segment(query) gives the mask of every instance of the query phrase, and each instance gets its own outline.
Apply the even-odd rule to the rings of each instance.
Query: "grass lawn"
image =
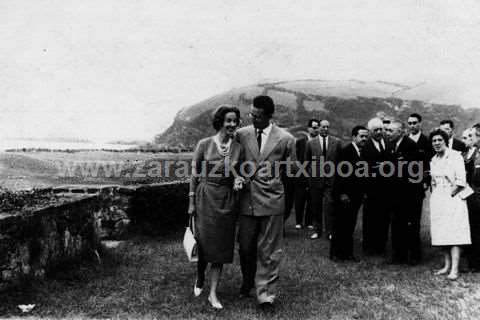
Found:
[[[195,265],[187,263],[181,245],[181,233],[161,238],[132,238],[120,246],[107,252],[101,265],[85,263],[70,271],[59,271],[46,280],[0,294],[0,317],[22,316],[16,305],[32,303],[37,305],[28,315],[34,317],[72,318],[167,319],[379,319],[480,319],[480,274],[463,273],[458,282],[451,282],[442,277],[432,275],[431,270],[440,263],[438,253],[426,246],[426,260],[423,265],[415,267],[385,265],[381,259],[363,257],[360,263],[334,263],[328,259],[328,241],[323,239],[315,241],[307,239],[307,231],[295,231],[290,221],[287,227],[287,234],[285,245],[286,253],[280,280],[280,293],[273,314],[265,314],[257,306],[254,298],[239,299],[237,295],[241,280],[238,256],[233,265],[226,265],[219,290],[219,295],[225,309],[219,312],[213,311],[207,301],[205,292],[198,298],[192,297]],[[361,256],[358,246],[355,251]]]

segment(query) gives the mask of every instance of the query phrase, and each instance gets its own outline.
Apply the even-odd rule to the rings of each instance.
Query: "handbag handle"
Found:
[[[192,215],[190,215],[188,226],[188,228],[190,228],[192,232],[192,234],[196,235],[195,234],[195,225],[194,216]]]

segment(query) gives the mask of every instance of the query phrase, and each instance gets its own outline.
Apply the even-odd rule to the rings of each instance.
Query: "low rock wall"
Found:
[[[69,187],[51,188],[38,192],[50,192],[64,196],[72,195],[72,199],[60,204],[41,208],[29,209],[15,213],[0,213],[0,290],[26,279],[42,278],[46,272],[62,264],[70,264],[83,258],[96,258],[101,247],[100,239],[124,239],[130,231],[141,234],[158,236],[181,230],[186,222],[186,212],[188,204],[188,184],[184,181],[149,185],[133,188],[113,186],[89,187]]]
[[[34,278],[40,278],[51,269],[65,263],[69,263],[86,256],[94,256],[95,252],[99,247],[99,240],[96,222],[93,213],[100,211],[101,202],[97,196],[76,199],[66,203],[39,209],[29,210],[3,217],[0,221],[0,289],[7,287],[20,282],[25,279]]]

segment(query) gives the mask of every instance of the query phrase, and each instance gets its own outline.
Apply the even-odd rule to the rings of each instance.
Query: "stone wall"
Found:
[[[25,210],[20,213],[4,216],[0,221],[0,289],[10,286],[29,278],[41,278],[50,269],[83,257],[95,257],[95,251],[99,249],[99,240],[97,226],[94,213],[101,210],[102,204],[98,195],[73,199],[69,202],[44,208]]]
[[[21,212],[5,214],[0,212],[0,290],[29,278],[41,278],[51,269],[63,264],[70,264],[78,259],[91,258],[96,259],[101,248],[100,239],[125,239],[130,231],[141,234],[158,236],[180,231],[186,223],[186,214],[188,203],[188,182],[174,182],[136,187],[101,186],[97,187],[63,187],[46,189],[38,192],[51,192],[66,197],[73,196],[63,203],[41,208],[27,209]]]

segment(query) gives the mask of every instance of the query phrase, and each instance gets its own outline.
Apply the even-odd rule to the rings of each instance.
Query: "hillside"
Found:
[[[176,168],[183,164],[168,165],[169,171],[164,161],[175,162],[182,160],[189,162],[191,158],[191,153],[123,153],[99,151],[79,151],[74,153],[56,152],[0,152],[0,188],[15,190],[73,185],[137,185],[184,179],[184,177],[174,175]]]
[[[224,103],[239,106],[242,116],[242,125],[250,124],[250,120],[246,115],[254,96],[261,94],[271,95],[276,104],[275,121],[295,134],[306,129],[305,125],[309,118],[315,117],[321,119],[326,119],[330,121],[332,134],[348,140],[352,126],[365,123],[380,112],[403,121],[411,112],[416,112],[424,116],[424,129],[428,131],[439,123],[441,119],[452,119],[458,127],[457,132],[474,123],[480,121],[480,109],[464,109],[458,105],[452,104],[452,98],[447,90],[443,91],[428,85],[423,85],[411,87],[398,84],[383,82],[366,82],[354,80],[344,81],[301,80],[260,84],[239,88],[220,94],[181,110],[176,116],[172,125],[164,132],[155,137],[155,143],[193,147],[200,138],[213,134],[214,130],[211,126],[212,112],[217,106]]]

